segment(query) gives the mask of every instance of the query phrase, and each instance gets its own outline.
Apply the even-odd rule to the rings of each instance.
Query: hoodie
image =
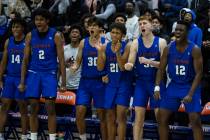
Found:
[[[194,11],[190,10],[191,11],[186,11],[186,13],[190,13],[192,16],[192,20],[190,24],[189,32],[188,33],[188,39],[197,45],[199,46],[197,47],[201,47],[202,43],[202,38],[203,34],[201,29],[195,24],[196,17],[196,13],[195,15]]]

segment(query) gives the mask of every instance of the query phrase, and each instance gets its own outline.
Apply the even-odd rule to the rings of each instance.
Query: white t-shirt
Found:
[[[64,46],[64,52],[65,64],[67,65],[66,72],[66,85],[67,89],[78,89],[79,84],[81,76],[81,65],[79,68],[76,72],[72,73],[68,67],[74,63],[75,63],[78,52],[78,46],[77,48],[73,48],[69,43],[68,45]],[[60,76],[59,85],[61,85],[61,78]]]
[[[131,40],[135,38],[138,38],[139,34],[139,27],[138,18],[135,14],[132,18],[127,18],[126,25],[127,31],[126,38],[129,40]]]

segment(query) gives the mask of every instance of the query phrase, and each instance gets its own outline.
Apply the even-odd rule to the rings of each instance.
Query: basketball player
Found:
[[[167,65],[167,72],[170,79],[168,82],[166,89],[166,94],[161,100],[159,114],[160,115],[158,128],[159,132],[160,140],[168,140],[169,126],[168,128],[169,119],[172,113],[178,110],[181,103],[184,103],[185,109],[189,116],[189,120],[193,131],[193,135],[195,140],[203,140],[203,136],[201,122],[200,118],[201,104],[200,99],[201,101],[200,93],[201,95],[200,85],[200,81],[202,77],[202,73],[203,63],[201,51],[195,44],[191,42],[187,39],[189,26],[186,22],[182,21],[178,21],[175,31],[175,41],[171,42],[168,47],[165,48],[162,57],[161,56],[160,68],[157,75],[155,90],[155,98],[160,100],[159,86],[163,76],[163,74]]]
[[[36,28],[26,35],[26,44],[24,52],[24,56],[21,73],[21,79],[19,87],[20,91],[23,91],[25,88],[25,81],[27,86],[26,89],[26,96],[29,100],[31,110],[30,111],[30,122],[31,140],[37,140],[38,124],[39,101],[40,97],[45,98],[45,104],[48,115],[48,119],[49,139],[51,140],[55,140],[56,136],[56,118],[55,105],[55,101],[57,94],[57,68],[58,70],[57,57],[58,57],[60,72],[61,70],[62,82],[60,89],[61,91],[65,91],[66,87],[66,74],[65,70],[64,57],[61,34],[57,32],[54,28],[49,27],[50,18],[50,14],[48,10],[40,9],[35,10],[34,17]],[[26,80],[26,73],[27,75],[27,83]]]
[[[128,70],[132,70],[135,63],[136,70],[135,68],[136,74],[135,72],[136,78],[136,85],[133,98],[133,105],[135,109],[135,120],[134,124],[133,131],[134,140],[137,140],[142,139],[143,135],[143,127],[145,116],[146,109],[149,99],[150,101],[150,107],[155,110],[156,118],[157,120],[158,102],[159,101],[155,101],[153,97],[155,84],[156,73],[159,66],[160,57],[163,51],[163,50],[167,45],[166,41],[164,39],[154,36],[152,32],[153,31],[152,24],[152,20],[150,17],[146,16],[141,16],[139,19],[139,24],[141,31],[142,35],[137,39],[133,41],[130,52],[128,63],[125,64],[125,69]]]
[[[2,94],[1,98],[2,104],[0,112],[0,140],[4,140],[2,132],[7,119],[7,114],[13,100],[16,100],[18,104],[21,116],[21,120],[22,134],[21,139],[23,140],[27,140],[27,130],[28,124],[27,109],[27,105],[25,95],[25,93],[21,92],[19,92],[18,87],[20,81],[21,73],[21,64],[23,59],[25,44],[25,34],[24,32],[26,28],[26,24],[24,20],[19,18],[15,19],[13,19],[11,23],[12,32],[12,36],[8,39],[6,41],[4,50],[3,54],[3,58],[1,62],[0,75],[0,88],[2,88]],[[3,75],[6,74],[6,76],[4,82],[3,81]]]

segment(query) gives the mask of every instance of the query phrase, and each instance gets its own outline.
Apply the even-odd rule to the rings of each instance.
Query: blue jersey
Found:
[[[91,46],[89,42],[89,37],[84,39],[84,46],[82,56],[82,70],[81,74],[83,78],[99,78],[106,73],[103,71],[98,71],[97,68],[97,59],[98,53],[97,55],[97,50],[96,48]],[[105,38],[101,38],[101,42],[102,44],[105,43]]]
[[[36,72],[42,72],[57,71],[57,53],[56,46],[54,41],[54,37],[56,32],[56,30],[52,28],[49,28],[48,31],[47,35],[43,37],[40,37],[38,34],[38,30],[36,29],[31,31],[31,43],[30,41],[31,50],[30,67],[29,69]]]
[[[17,43],[15,43],[15,41],[14,37],[10,37],[9,40],[7,48],[8,55],[7,66],[6,70],[7,75],[11,76],[15,76],[20,77],[21,73],[21,66],[24,54],[24,50],[25,44],[24,38],[21,42]]]
[[[111,48],[112,42],[110,42],[107,44],[106,51],[106,69],[108,74],[109,80],[109,81],[108,85],[114,87],[118,87],[119,85],[120,80],[121,76],[121,72],[117,62],[117,58],[115,53],[113,52]],[[123,42],[121,44],[122,47],[120,49],[120,54],[122,55],[124,52],[125,46],[126,48],[126,44],[127,43]]]
[[[136,76],[139,78],[137,79],[148,80],[155,81],[156,76],[157,68],[154,67],[148,64],[140,64],[139,59],[139,57],[144,57],[151,60],[156,61],[160,61],[160,54],[159,41],[159,37],[157,37],[155,36],[154,40],[150,48],[146,48],[143,42],[142,37],[139,37],[138,40],[138,50],[136,60],[136,64],[135,62],[136,70],[135,68]]]
[[[183,53],[177,51],[176,47],[176,43],[174,42],[172,42],[169,49],[168,56],[168,60],[167,65],[168,63],[168,69],[167,71],[168,75],[172,82],[179,84],[183,86],[184,85],[191,85],[193,81],[195,76],[195,72],[193,64],[192,50],[195,45],[193,44],[195,43],[190,42],[188,46]]]

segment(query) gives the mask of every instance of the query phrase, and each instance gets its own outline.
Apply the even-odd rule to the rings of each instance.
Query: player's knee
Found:
[[[108,122],[115,123],[116,119],[116,117],[114,113],[108,112],[106,116]]]
[[[192,127],[192,128],[197,127],[201,127],[201,122],[200,117],[194,117],[196,118],[192,118],[190,119],[190,123]]]
[[[37,115],[38,113],[38,104],[36,103],[31,103],[30,106],[30,114],[33,115]]]
[[[126,113],[126,111],[121,111],[117,113],[117,121],[120,122],[125,122],[127,118]]]
[[[55,107],[54,104],[50,104],[50,103],[46,105],[46,109],[48,114],[48,116],[52,116],[56,115]]]

